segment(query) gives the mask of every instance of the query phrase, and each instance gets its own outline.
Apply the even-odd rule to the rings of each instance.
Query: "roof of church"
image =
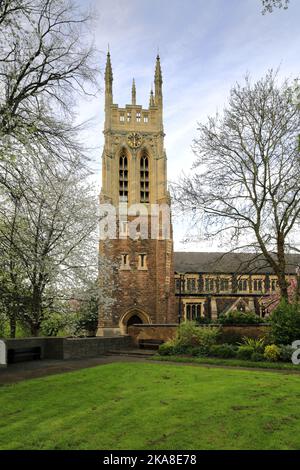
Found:
[[[265,260],[262,255],[258,255],[253,253],[232,253],[210,252],[174,252],[174,266],[175,272],[180,273],[190,272],[213,273],[268,273],[272,274],[273,270]],[[287,254],[287,264],[286,273],[295,274],[295,269],[297,265],[300,265],[300,254]]]

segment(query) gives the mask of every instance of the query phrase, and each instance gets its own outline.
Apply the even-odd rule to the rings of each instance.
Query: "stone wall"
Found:
[[[269,325],[224,325],[221,331],[221,335],[219,341],[221,343],[233,343],[240,342],[243,337],[248,337],[258,339],[266,335],[269,329]]]
[[[122,336],[118,337],[105,337],[83,338],[64,339],[63,350],[63,359],[73,359],[89,357],[95,357],[100,356],[111,350],[119,350],[128,348],[132,345],[132,341],[130,336]]]
[[[139,340],[146,339],[154,339],[161,340],[165,342],[175,337],[178,324],[149,324],[151,325],[144,324],[139,325],[133,325],[128,328],[128,333],[132,338],[134,345],[138,346]]]
[[[154,324],[150,325],[142,324],[140,325],[133,325],[128,328],[128,334],[133,338],[134,345],[138,346],[139,340],[146,339],[154,339],[166,341],[175,338],[178,324]],[[233,342],[240,341],[243,336],[247,336],[253,338],[259,338],[263,336],[268,332],[269,326],[267,325],[226,325],[222,326],[220,342]],[[198,326],[200,328],[206,326]]]
[[[129,348],[133,343],[130,336],[121,336],[117,337],[101,337],[79,338],[51,338],[47,337],[31,338],[9,339],[4,339],[6,350],[13,349],[21,349],[37,347],[41,347],[41,359],[55,359],[59,360],[70,359],[76,359],[100,356],[111,350],[117,350]]]

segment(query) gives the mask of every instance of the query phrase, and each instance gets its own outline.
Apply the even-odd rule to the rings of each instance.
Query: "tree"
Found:
[[[91,93],[97,89],[96,70],[94,63],[95,49],[88,43],[89,17],[81,13],[70,0],[0,0],[0,41],[1,45],[0,66],[0,136],[7,145],[11,137],[23,145],[37,143],[43,146],[49,153],[49,148],[58,155],[61,149],[72,143],[72,123],[75,101],[74,96],[80,93]]]
[[[262,4],[263,8],[262,13],[264,14],[268,13],[272,13],[273,9],[276,8],[280,8],[287,9],[288,7],[289,0],[262,0]]]
[[[16,320],[20,320],[30,327],[32,334],[37,334],[44,318],[71,298],[74,289],[86,289],[85,281],[97,278],[97,256],[94,232],[97,215],[95,194],[91,190],[85,166],[88,159],[86,148],[80,141],[80,132],[83,126],[76,124],[76,102],[80,94],[90,95],[97,91],[97,68],[95,64],[95,50],[90,40],[91,17],[75,6],[73,0],[0,0],[0,246],[0,282],[1,302],[10,322],[11,336],[15,335]]]
[[[209,118],[207,123],[199,125],[199,134],[194,143],[195,160],[192,177],[183,175],[179,183],[173,185],[174,199],[182,210],[194,210],[195,221],[201,224],[207,238],[220,237],[222,243],[228,243],[234,250],[245,249],[263,257],[267,264],[272,267],[278,278],[281,296],[288,300],[288,286],[285,276],[287,252],[295,250],[299,226],[300,204],[300,161],[297,143],[300,124],[300,115],[299,110],[290,99],[290,86],[288,82],[278,84],[276,73],[269,71],[266,76],[252,85],[248,76],[243,86],[237,84],[231,90],[229,102],[222,115]]]
[[[77,8],[72,0],[0,0],[0,42],[1,46],[0,59],[0,186],[7,191],[14,191],[19,161],[23,159],[38,161],[43,154],[44,164],[50,161],[52,166],[74,160],[86,161],[86,148],[80,141],[79,136],[83,126],[76,124],[76,107],[77,99],[80,94],[90,95],[97,91],[97,69],[95,65],[95,50],[90,41],[90,17]]]

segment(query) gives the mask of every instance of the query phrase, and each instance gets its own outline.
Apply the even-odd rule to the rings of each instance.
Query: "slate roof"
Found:
[[[263,257],[253,253],[232,253],[210,252],[174,252],[174,268],[176,273],[185,273],[189,272],[194,273],[226,273],[230,274],[237,273],[254,273],[256,274],[261,273],[272,274],[273,270],[268,264]],[[300,254],[289,254],[287,257],[287,265],[286,274],[295,274],[296,265],[300,265]]]

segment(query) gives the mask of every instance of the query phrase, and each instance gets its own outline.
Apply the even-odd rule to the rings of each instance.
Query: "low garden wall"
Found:
[[[69,359],[76,359],[99,356],[110,350],[119,350],[132,346],[132,338],[129,336],[121,336],[117,337],[100,337],[78,338],[61,338],[49,337],[10,339],[4,339],[0,340],[0,365],[5,367],[7,362],[7,351],[10,349],[20,349],[33,348],[37,347],[41,348],[41,359],[56,359],[60,360]]]
[[[178,324],[135,324],[137,325],[132,325],[128,327],[128,333],[131,337],[135,346],[138,346],[139,341],[149,339],[157,340],[161,340],[165,342],[175,337]]]
[[[138,324],[128,327],[128,334],[132,337],[133,343],[137,346],[140,340],[144,340],[149,339],[167,341],[175,338],[178,324]],[[232,343],[240,341],[243,336],[254,338],[259,338],[266,335],[270,325],[264,324],[259,325],[222,325],[220,340],[221,344],[227,342]],[[199,328],[206,327],[205,325],[199,325]]]
[[[270,326],[265,324],[259,325],[222,325],[220,338],[218,342],[223,343],[235,343],[241,341],[241,337],[247,337],[251,338],[258,339],[265,336],[269,330]]]

